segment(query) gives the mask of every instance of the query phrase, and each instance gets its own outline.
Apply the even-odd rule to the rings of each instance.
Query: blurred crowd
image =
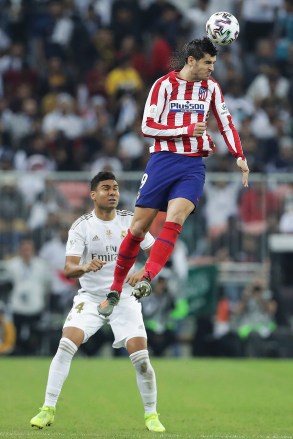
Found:
[[[228,176],[235,171],[235,162],[218,131],[215,119],[210,116],[208,129],[216,145],[217,153],[206,160],[208,174],[222,173],[223,178],[207,181],[204,197],[196,219],[188,221],[182,239],[184,257],[200,258],[213,256],[217,262],[262,262],[266,260],[269,233],[293,233],[293,181],[267,185],[274,174],[291,174],[293,169],[293,0],[222,0],[220,5],[216,0],[0,0],[0,172],[0,262],[10,258],[9,269],[15,282],[14,288],[13,319],[20,342],[18,352],[36,352],[40,334],[49,328],[60,330],[63,315],[77,286],[63,278],[64,250],[69,226],[78,216],[91,208],[88,192],[88,181],[54,181],[49,175],[54,171],[86,172],[89,177],[106,168],[118,174],[127,171],[143,171],[148,157],[149,139],[142,137],[140,126],[145,99],[154,80],[169,71],[172,55],[188,41],[205,35],[205,23],[209,16],[220,9],[233,13],[240,22],[240,36],[230,47],[220,47],[214,74],[223,89],[226,102],[242,140],[244,150],[252,173],[260,175],[245,192],[241,188],[241,182]],[[159,355],[175,343],[174,332],[186,314],[184,303],[174,303],[174,293],[170,299],[159,302],[163,307],[181,317],[170,322],[161,316],[159,320],[167,329],[166,340],[156,334],[153,312],[159,313],[155,295],[145,307],[150,341],[159,339],[160,343],[152,348]],[[121,206],[132,210],[137,186],[121,184]],[[34,259],[37,266],[30,273],[21,261]],[[18,181],[1,171],[22,171]],[[47,304],[57,320],[48,324]],[[15,332],[9,326],[9,341],[15,341]],[[43,261],[51,262],[50,277]],[[164,280],[158,280],[158,290],[164,290]],[[180,271],[182,254],[179,250],[179,263],[173,262]],[[238,315],[245,307],[232,307]],[[38,291],[34,291],[35,275],[38,279]],[[51,349],[44,341],[42,349],[46,352]],[[237,345],[234,354],[244,350]],[[17,273],[19,277],[19,291],[16,287]],[[32,315],[32,303],[36,308]]]
[[[218,0],[24,0],[1,0],[0,37],[0,170],[31,170],[37,167],[52,171],[95,171],[107,166],[115,171],[143,170],[148,152],[148,141],[141,136],[140,125],[145,98],[153,81],[170,70],[170,57],[188,41],[205,35],[205,23],[208,17],[219,9]],[[240,22],[240,37],[231,46],[220,48],[214,78],[220,82],[235,124],[241,135],[246,155],[252,171],[267,172],[291,172],[293,165],[292,121],[293,84],[292,80],[293,52],[293,0],[222,0],[221,9],[234,13]],[[211,118],[209,128],[219,153],[207,163],[210,170],[222,170],[218,157],[227,155],[227,149]]]

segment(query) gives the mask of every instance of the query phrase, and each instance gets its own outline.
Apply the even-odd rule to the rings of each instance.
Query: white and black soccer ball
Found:
[[[238,21],[235,16],[230,13],[226,12],[216,12],[210,17],[206,23],[206,30],[208,38],[214,43],[223,46],[229,45],[236,40],[238,36],[240,31],[240,27]]]

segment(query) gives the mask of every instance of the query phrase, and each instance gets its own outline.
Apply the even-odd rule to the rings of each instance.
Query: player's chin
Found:
[[[115,200],[111,201],[109,201],[108,204],[108,206],[112,208],[116,208],[118,204],[118,201],[117,200],[113,201]]]

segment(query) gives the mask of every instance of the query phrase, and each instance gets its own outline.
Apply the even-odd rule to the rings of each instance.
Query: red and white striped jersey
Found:
[[[233,124],[232,118],[227,107],[219,84],[212,78],[203,81],[191,82],[179,78],[178,71],[173,71],[158,79],[153,85],[146,102],[142,124],[142,131],[144,136],[154,138],[154,142],[150,149],[150,153],[166,151],[187,155],[207,156],[216,148],[206,130],[201,137],[192,137],[195,124],[199,122],[207,122],[211,108],[217,120],[219,129],[230,151],[236,158],[240,157],[244,159],[241,143],[238,133]]]

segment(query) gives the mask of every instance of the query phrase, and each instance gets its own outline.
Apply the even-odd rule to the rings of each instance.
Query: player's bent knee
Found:
[[[130,231],[133,236],[137,238],[143,238],[147,232],[148,231],[148,227],[142,223],[138,222],[137,222],[130,227]]]
[[[129,355],[133,354],[138,351],[145,350],[147,350],[147,339],[144,337],[132,337],[126,341],[126,348],[128,352]]]
[[[79,328],[71,327],[67,327],[63,329],[63,331],[62,336],[67,338],[70,340],[79,348],[82,343],[83,343],[84,339],[85,336],[84,331]]]

